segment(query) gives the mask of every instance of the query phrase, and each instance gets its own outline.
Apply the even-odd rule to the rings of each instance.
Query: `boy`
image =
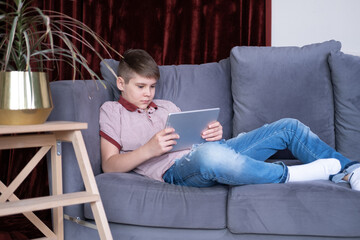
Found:
[[[121,92],[121,96],[118,102],[105,102],[100,110],[100,126],[102,161],[103,172],[127,172],[133,170],[138,173],[151,178],[173,184],[197,187],[209,187],[218,183],[223,184],[234,185],[268,183],[279,183],[314,180],[327,179],[332,175],[337,174],[333,179],[337,181],[345,180],[349,181],[353,189],[360,190],[360,163],[352,162],[321,141],[310,129],[295,119],[285,119],[269,124],[245,134],[241,134],[229,140],[222,140],[222,125],[218,122],[213,122],[201,135],[207,142],[188,150],[169,152],[179,137],[172,128],[164,128],[168,113],[180,111],[172,102],[164,100],[154,100],[156,82],[160,76],[158,66],[149,54],[142,50],[128,50],[119,64],[117,86]],[[268,163],[264,161],[279,150],[287,148],[305,164],[296,166],[286,166],[282,163]]]

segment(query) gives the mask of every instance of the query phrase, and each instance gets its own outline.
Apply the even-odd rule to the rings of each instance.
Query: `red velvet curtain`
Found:
[[[270,0],[230,0],[226,1],[218,0],[128,0],[33,0],[33,5],[43,9],[59,11],[82,21],[95,31],[121,53],[130,48],[142,48],[149,52],[158,64],[164,65],[171,64],[196,64],[217,61],[228,57],[232,46],[266,46],[266,18],[265,14],[268,10]],[[25,150],[14,150],[0,151],[0,180],[8,186],[11,182],[35,152],[35,148]],[[0,218],[0,239],[22,239],[42,237],[41,233],[33,227],[29,221],[21,215]],[[15,193],[20,198],[48,195],[47,173],[46,160],[42,161],[35,170],[18,189]],[[72,74],[70,68],[61,63],[58,71],[53,71],[50,75],[50,81],[67,79],[71,79]],[[86,49],[79,46],[92,68],[99,74],[99,59]],[[42,211],[36,214],[48,224],[51,225],[50,211]],[[86,73],[84,79],[89,77]]]
[[[156,1],[150,0],[80,0],[76,1],[64,0],[34,0],[33,4],[43,9],[49,9],[62,12],[80,20],[89,26],[121,53],[130,48],[142,48],[149,52],[158,64],[197,64],[216,61],[228,57],[232,47],[241,45],[246,46],[264,46],[266,42],[265,27],[266,2],[270,0],[231,0],[227,1],[217,0],[160,0]],[[62,62],[58,71],[51,75],[51,80],[71,79],[71,69]],[[86,49],[79,46],[92,68],[99,72],[99,59]],[[99,46],[94,44],[95,48],[99,50]],[[84,78],[90,78],[85,73]]]

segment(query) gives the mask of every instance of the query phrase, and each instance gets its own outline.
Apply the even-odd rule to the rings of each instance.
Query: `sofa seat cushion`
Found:
[[[234,187],[229,190],[228,213],[228,228],[233,233],[239,234],[243,233],[266,234],[293,235],[330,236],[336,236],[349,237],[360,236],[360,230],[359,226],[360,218],[360,193],[350,189],[347,183],[336,184],[330,181],[322,180],[324,181],[318,181],[278,184],[268,184],[250,185]]]
[[[109,222],[156,227],[189,228],[214,229],[222,229],[226,227],[226,211],[228,188],[224,186],[216,186],[209,188],[195,188],[178,186],[149,179],[134,173],[106,173],[96,176],[96,180],[104,207]],[[93,219],[92,211],[88,203],[85,207],[85,217]]]
[[[332,50],[339,50],[341,46],[340,42],[330,41],[322,43],[313,44],[302,47],[233,47],[230,58],[231,64],[232,90],[234,105],[233,136],[242,132],[246,132],[283,118],[296,118],[311,128],[320,138],[331,146],[335,147],[334,120],[333,93],[329,66],[326,58]],[[292,157],[286,155],[282,158]]]

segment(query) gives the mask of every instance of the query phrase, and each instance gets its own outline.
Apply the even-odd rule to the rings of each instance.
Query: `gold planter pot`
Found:
[[[9,72],[0,72],[0,125],[16,125],[39,124],[44,123],[48,117],[53,107],[49,85],[46,73],[42,72],[30,72],[11,71]]]

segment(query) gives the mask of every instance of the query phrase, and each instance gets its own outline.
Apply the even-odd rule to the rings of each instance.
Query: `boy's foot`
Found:
[[[330,158],[328,159],[319,159],[313,162],[306,164],[294,166],[288,166],[289,174],[289,178],[288,182],[308,181],[315,180],[329,180],[330,175],[337,174],[341,169],[341,165],[338,159]],[[359,179],[359,189],[360,187],[360,172],[358,173]]]
[[[350,184],[352,189],[358,191],[360,191],[360,167],[358,168],[356,168],[353,172],[349,174],[348,180]]]

